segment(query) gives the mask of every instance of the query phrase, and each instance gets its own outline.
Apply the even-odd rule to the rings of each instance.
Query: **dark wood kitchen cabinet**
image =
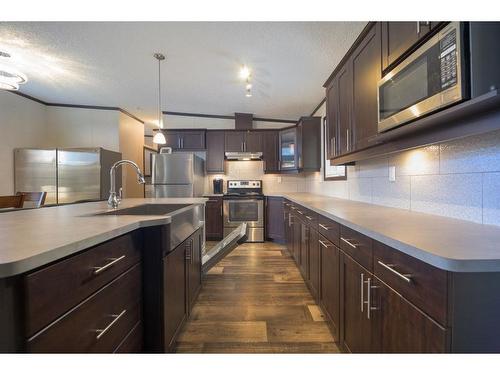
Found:
[[[320,265],[321,269],[320,276],[320,304],[328,319],[334,337],[336,341],[339,341],[340,316],[340,251],[338,247],[321,235],[320,234],[318,240],[320,248]]]
[[[383,283],[375,279],[375,283],[373,293],[374,294],[371,317],[373,321],[373,326],[372,333],[373,337],[372,350],[381,353],[443,353],[447,351],[448,343],[448,334],[446,329],[441,326],[405,299],[398,293]]]
[[[280,242],[284,242],[285,232],[284,234],[285,223],[288,224],[287,219],[284,215],[283,198],[278,197],[266,196],[266,215],[265,219],[266,229],[266,238],[275,241]]]
[[[256,131],[225,131],[225,148],[226,152],[262,152],[262,132]]]
[[[337,92],[338,80],[334,78],[330,83],[326,89],[326,118],[325,139],[326,155],[328,159],[334,159],[338,154],[338,142],[339,140],[338,135],[339,131],[338,126],[338,97]]]
[[[351,126],[353,130],[353,150],[359,150],[370,146],[370,139],[378,134],[378,113],[377,92],[378,82],[381,78],[381,33],[379,24],[375,23],[354,51],[351,58],[352,70],[352,121]]]
[[[279,131],[267,131],[262,133],[262,141],[263,163],[264,173],[279,173]]]
[[[387,69],[390,65],[394,63],[422,39],[431,31],[431,22],[427,21],[419,21],[397,22],[389,21],[391,22],[381,22],[382,40],[382,70]]]
[[[191,236],[186,245],[186,256],[187,266],[186,264],[187,272],[187,312],[191,311],[198,296],[202,283],[202,273],[201,269],[202,265],[202,241],[203,232],[199,230]]]
[[[218,197],[210,196],[208,200],[205,205],[205,226],[206,236],[207,240],[221,240],[223,237],[223,201],[222,197]]]
[[[352,151],[352,137],[353,133],[351,120],[352,116],[351,110],[352,106],[352,78],[351,61],[348,61],[339,71],[335,81],[337,81],[335,85],[336,89],[335,95],[337,96],[337,120],[338,122],[337,127],[338,131],[337,136],[338,148],[337,155],[342,155]]]
[[[301,273],[303,277],[306,282],[309,278],[309,245],[310,227],[304,222],[300,222],[300,242],[299,247],[300,251],[299,260],[299,268]]]
[[[205,141],[205,130],[167,130],[163,130],[166,139],[166,143],[163,147],[170,147],[174,150],[197,151],[205,150],[206,146]]]
[[[373,351],[372,344],[372,321],[370,318],[371,310],[371,291],[373,287],[373,275],[366,269],[360,265],[347,255],[342,253],[340,277],[341,281],[341,330],[340,335],[343,349],[349,352],[356,353],[369,353]]]
[[[319,238],[319,233],[314,229],[310,226],[309,231],[308,245],[309,251],[309,261],[308,280],[311,293],[316,301],[319,301],[320,294],[321,272],[321,258]]]
[[[207,131],[206,136],[206,170],[207,174],[224,174],[225,172],[225,131]]]

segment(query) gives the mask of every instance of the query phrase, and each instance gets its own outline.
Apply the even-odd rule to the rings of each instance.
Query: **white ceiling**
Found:
[[[237,112],[249,112],[258,117],[292,119],[309,114],[325,95],[322,85],[366,24],[362,22],[134,22],[74,23],[58,22],[22,22],[18,23],[0,23],[0,50],[10,51],[12,63],[29,77],[29,81],[20,91],[48,102],[121,107],[149,122],[154,121],[157,98],[157,62],[151,55],[158,50],[168,57],[162,64],[162,110],[227,115]],[[244,83],[238,79],[238,69],[245,63],[253,70],[253,97],[245,98]]]

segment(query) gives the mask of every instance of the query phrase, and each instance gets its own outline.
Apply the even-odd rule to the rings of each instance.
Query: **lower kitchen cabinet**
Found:
[[[187,304],[188,312],[191,311],[200,291],[202,282],[202,274],[201,270],[202,264],[202,239],[203,233],[200,229],[189,239],[186,246],[187,274]]]
[[[371,295],[373,275],[347,255],[342,254],[341,259],[341,270],[340,274],[341,282],[341,330],[340,334],[341,338],[341,342],[344,350],[354,353],[368,353],[372,352],[371,340],[372,336],[371,312]]]
[[[372,309],[372,322],[373,326],[372,331],[373,338],[372,347],[373,351],[384,353],[443,353],[447,351],[448,345],[448,339],[447,330],[433,320],[406,300],[398,293],[380,281],[375,281],[373,296],[374,294]]]
[[[321,270],[320,275],[320,305],[327,317],[333,332],[334,339],[339,340],[340,313],[339,306],[340,308],[340,249],[321,235],[319,235],[320,257],[320,266]]]
[[[300,250],[299,259],[299,268],[304,279],[304,280],[308,280],[309,276],[309,237],[310,229],[306,223],[300,222],[300,233],[299,252]]]
[[[265,219],[266,233],[266,238],[275,241],[279,242],[283,242],[285,235],[284,231],[285,223],[284,223],[287,219],[284,215],[283,197],[278,197],[266,196],[266,215]]]
[[[222,197],[215,197],[211,196],[205,205],[205,224],[206,240],[221,240],[223,237],[223,201]]]
[[[319,239],[319,233],[310,227],[309,232],[308,246],[309,248],[309,275],[308,280],[311,293],[316,301],[319,301],[320,294],[321,270],[321,258]]]

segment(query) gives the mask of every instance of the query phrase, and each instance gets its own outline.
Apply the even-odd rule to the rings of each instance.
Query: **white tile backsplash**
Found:
[[[348,181],[323,181],[320,173],[306,175],[305,191],[313,193],[365,202],[461,219],[475,222],[500,226],[500,131],[480,135],[424,147],[370,160],[361,161],[347,168]],[[389,166],[396,166],[396,182],[388,182]]]

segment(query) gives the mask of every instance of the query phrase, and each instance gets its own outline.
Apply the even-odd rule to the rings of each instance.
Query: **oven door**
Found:
[[[263,227],[264,224],[263,199],[227,199],[223,201],[224,227],[236,227],[243,223],[247,223],[247,227]]]
[[[423,45],[399,65],[380,80],[378,86],[378,131],[381,132],[413,120],[438,109],[460,101],[465,98],[464,90],[463,63],[462,43],[463,31],[460,22],[452,22]]]

